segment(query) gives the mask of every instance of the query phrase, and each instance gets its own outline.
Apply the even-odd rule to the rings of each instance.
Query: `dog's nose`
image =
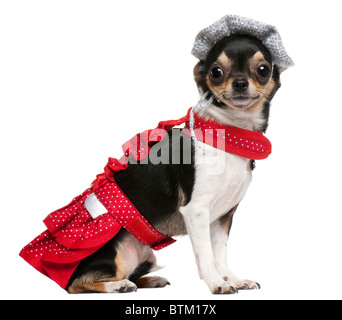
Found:
[[[249,84],[247,79],[237,79],[233,81],[232,86],[234,90],[238,92],[242,92],[246,90],[247,89]]]

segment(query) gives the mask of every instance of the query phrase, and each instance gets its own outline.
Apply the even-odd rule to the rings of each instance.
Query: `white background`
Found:
[[[0,58],[1,208],[0,236],[1,256],[0,270],[2,275],[0,297],[4,299],[219,299],[340,299],[342,283],[341,230],[342,220],[341,197],[341,120],[342,114],[341,91],[341,7],[338,1],[232,1],[84,1],[11,1],[0,2]],[[172,285],[164,289],[141,290],[136,293],[121,295],[69,295],[18,257],[19,250],[45,229],[42,220],[52,211],[63,206],[87,188],[96,175],[102,171],[108,156],[121,157],[121,144],[138,132],[155,127],[160,120],[180,118],[199,97],[191,72],[196,60],[190,53],[196,33],[228,13],[238,14],[276,25],[283,39],[286,49],[297,65],[281,75],[282,86],[273,101],[270,124],[267,134],[273,145],[273,153],[267,160],[258,161],[252,184],[235,217],[228,248],[230,267],[238,276],[258,281],[263,289],[221,297],[212,295],[198,276],[189,240],[186,236],[172,246],[157,253],[160,264],[167,266],[156,274],[168,278]]]

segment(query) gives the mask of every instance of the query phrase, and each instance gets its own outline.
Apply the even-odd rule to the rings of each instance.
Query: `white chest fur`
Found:
[[[195,182],[191,200],[189,204],[185,207],[181,208],[182,213],[189,210],[202,212],[203,208],[209,211],[210,224],[215,221],[239,203],[242,199],[246,192],[252,177],[249,160],[217,149],[205,144],[199,142],[195,149]]]

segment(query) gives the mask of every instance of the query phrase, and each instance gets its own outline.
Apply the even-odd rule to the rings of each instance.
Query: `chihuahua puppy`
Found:
[[[200,276],[213,294],[232,294],[240,290],[261,288],[257,282],[238,278],[227,266],[226,246],[234,214],[250,183],[254,161],[218,150],[213,152],[213,147],[200,143],[196,144],[190,137],[182,134],[180,139],[175,139],[175,132],[180,129],[174,129],[169,132],[169,139],[159,142],[161,150],[168,149],[170,160],[175,152],[181,155],[178,159],[183,159],[184,145],[190,146],[191,162],[181,160],[179,164],[163,163],[130,164],[127,169],[117,173],[115,177],[116,182],[123,191],[155,229],[167,236],[173,236],[189,234]],[[280,85],[278,68],[273,63],[271,55],[261,41],[249,36],[233,35],[218,42],[212,49],[205,61],[201,61],[194,67],[194,77],[201,95],[207,92],[213,102],[198,112],[203,116],[221,123],[254,131],[265,132],[268,124],[270,102]],[[145,277],[148,273],[157,269],[156,260],[151,248],[143,244],[123,229],[117,235],[98,251],[82,260],[73,274],[66,289],[70,293],[95,292],[131,292],[141,288],[163,287],[170,283],[162,277]],[[219,174],[207,174],[216,163],[218,153],[225,159]],[[205,161],[197,161],[204,157]]]

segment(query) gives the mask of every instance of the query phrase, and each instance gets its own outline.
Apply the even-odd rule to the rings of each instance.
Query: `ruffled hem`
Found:
[[[63,288],[66,287],[71,276],[77,267],[81,260],[85,258],[98,250],[104,244],[86,249],[70,249],[57,242],[55,237],[47,230],[46,230],[21,250],[20,255],[23,259],[40,272],[46,276],[52,279]]]

